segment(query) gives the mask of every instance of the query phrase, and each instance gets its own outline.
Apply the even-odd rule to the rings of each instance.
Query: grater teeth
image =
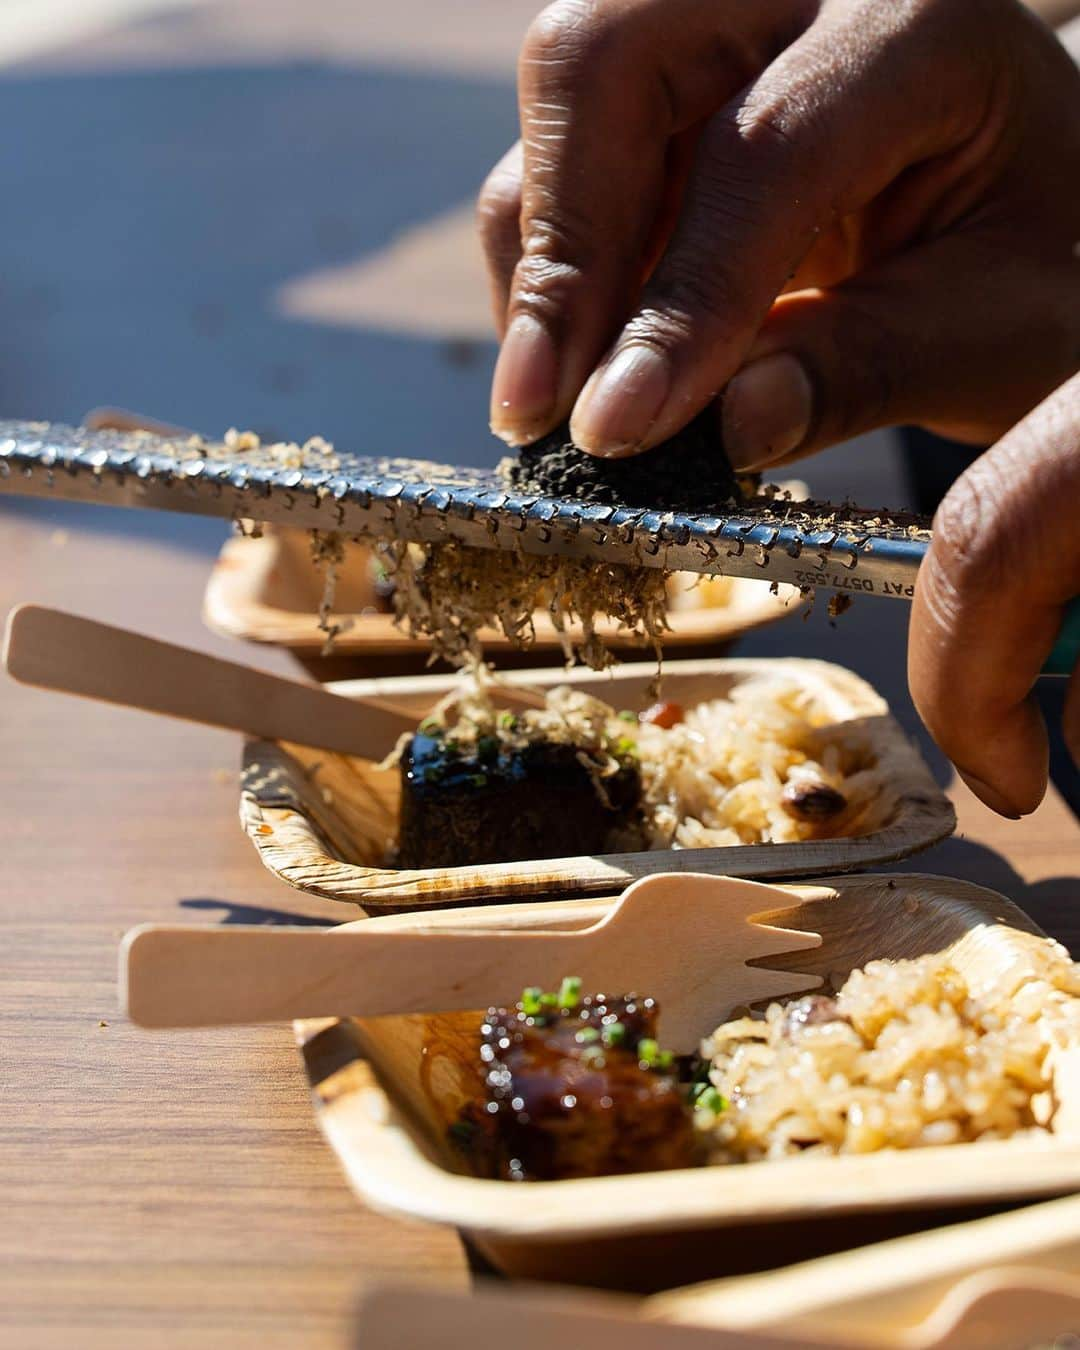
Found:
[[[497,472],[395,458],[363,458],[338,451],[333,463],[276,455],[276,446],[250,449],[141,432],[97,431],[39,422],[0,421],[0,491],[262,521],[345,533],[432,542],[453,538],[472,546],[595,559],[625,566],[751,577],[796,585],[910,600],[918,567],[930,539],[929,521],[915,516],[890,516],[851,506],[755,499],[724,514],[645,510],[530,495],[509,488]]]

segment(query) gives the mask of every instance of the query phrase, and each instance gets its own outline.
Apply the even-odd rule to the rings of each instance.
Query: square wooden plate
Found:
[[[636,878],[664,871],[710,872],[756,878],[801,876],[849,871],[898,859],[934,844],[955,829],[955,812],[916,749],[892,717],[884,700],[863,680],[844,668],[820,661],[721,659],[664,663],[664,696],[687,706],[723,695],[752,676],[781,676],[799,685],[837,721],[858,728],[886,775],[888,787],[862,834],[848,838],[698,849],[671,849],[469,867],[398,871],[384,862],[397,831],[399,790],[397,770],[382,770],[369,761],[268,742],[249,742],[245,747],[241,818],[266,867],[293,887],[356,904],[368,912],[502,900],[614,893]],[[656,670],[652,662],[619,666],[612,672],[541,670],[507,673],[507,682],[543,687],[565,684],[593,693],[618,707],[641,707]],[[457,677],[432,675],[346,683],[334,686],[338,693],[382,696],[415,710],[419,722],[454,684]]]
[[[477,1013],[295,1024],[323,1132],[363,1201],[379,1210],[457,1227],[491,1264],[512,1275],[643,1291],[783,1264],[1027,1199],[1070,1192],[1080,1187],[1080,1123],[1077,1119],[1078,1056],[1062,1055],[1055,1082],[1060,1105],[1054,1135],[871,1154],[775,1161],[583,1180],[525,1183],[477,1179],[460,1173],[446,1130],[478,1084]],[[822,946],[768,962],[838,982],[870,959],[913,957],[954,947],[956,966],[972,973],[1005,966],[1022,978],[1040,931],[1015,905],[993,891],[941,877],[900,874],[845,878],[783,887],[793,903],[775,922],[822,934]],[[500,925],[506,907],[366,920],[393,927]],[[591,900],[528,907],[538,928],[576,927],[596,920],[609,902]],[[716,923],[724,924],[723,878],[717,878]]]

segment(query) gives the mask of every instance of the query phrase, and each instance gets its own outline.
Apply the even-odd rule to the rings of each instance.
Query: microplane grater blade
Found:
[[[620,565],[748,577],[799,586],[910,600],[915,576],[930,539],[929,522],[917,516],[888,516],[861,508],[760,498],[726,511],[691,513],[596,505],[512,491],[497,472],[399,458],[366,458],[336,450],[331,461],[282,462],[269,452],[139,432],[74,428],[57,423],[0,421],[0,491],[275,523],[348,534],[432,542],[452,538],[473,546],[598,559]]]

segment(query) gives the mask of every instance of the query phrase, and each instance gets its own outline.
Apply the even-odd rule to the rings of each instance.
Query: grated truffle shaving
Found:
[[[513,645],[524,648],[535,643],[534,612],[548,611],[569,664],[576,658],[597,671],[611,666],[615,659],[596,629],[596,618],[605,615],[653,646],[659,663],[662,636],[668,629],[667,573],[653,568],[635,569],[597,561],[472,548],[453,539],[426,545],[397,543],[390,549],[397,621],[410,636],[430,638],[434,654],[458,666],[481,660],[479,630],[496,626]],[[570,630],[575,621],[580,624],[580,635]]]

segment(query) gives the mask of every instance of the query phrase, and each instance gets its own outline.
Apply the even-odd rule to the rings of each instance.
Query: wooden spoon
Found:
[[[245,733],[380,760],[390,753],[401,735],[416,729],[417,715],[366,700],[351,699],[183,647],[53,609],[28,604],[17,607],[7,618],[2,659],[9,674],[20,682]]]
[[[26,603],[9,613],[4,636],[3,660],[9,674],[19,682],[247,733],[379,760],[388,755],[402,734],[414,731],[424,712],[386,697],[345,698],[318,687],[284,679],[233,662],[79,616]],[[546,706],[542,691],[496,683],[491,694],[496,705],[521,712]]]
[[[555,928],[564,910],[580,902],[552,902],[551,929],[537,929],[532,918],[517,921],[515,905],[488,909],[483,929],[466,914],[453,915],[454,925],[417,923],[416,916],[378,918],[334,929],[149,925],[131,931],[124,940],[120,965],[124,999],[130,1019],[146,1027],[200,1026],[325,1017],[384,1015],[474,1009],[515,1002],[524,986],[556,987],[565,975],[580,975],[587,990],[655,995],[663,1007],[663,1044],[681,1052],[695,1048],[704,1029],[718,1025],[733,1007],[761,999],[782,997],[820,985],[817,977],[747,965],[748,961],[821,945],[820,935],[768,926],[767,915],[792,908],[791,894],[756,882],[704,875],[666,873],[638,880],[595,922],[571,932]]]

